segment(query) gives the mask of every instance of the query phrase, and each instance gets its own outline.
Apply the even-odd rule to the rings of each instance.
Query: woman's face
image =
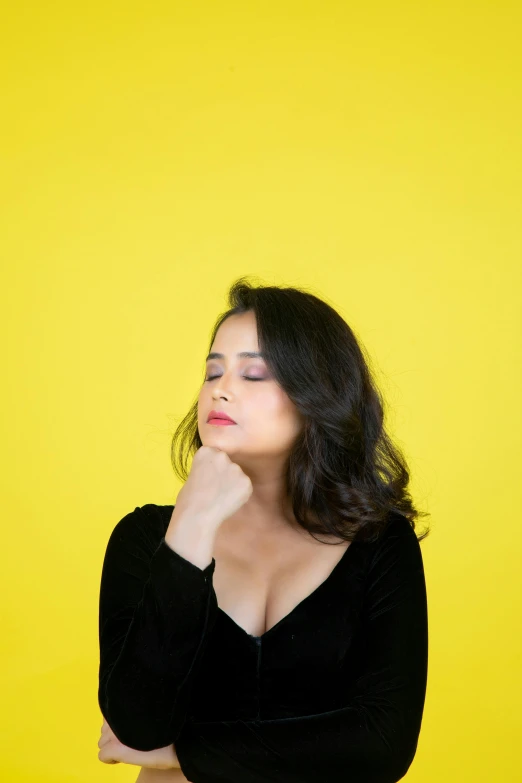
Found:
[[[211,349],[211,354],[218,353],[223,356],[207,359],[205,380],[202,385],[198,399],[198,430],[203,445],[216,447],[226,452],[233,462],[255,465],[256,459],[286,457],[302,427],[303,419],[284,391],[272,377],[262,357],[239,357],[240,352],[259,352],[255,314],[250,311],[245,313],[228,317],[219,328]],[[229,426],[209,423],[208,418],[211,409],[226,413],[237,423]]]

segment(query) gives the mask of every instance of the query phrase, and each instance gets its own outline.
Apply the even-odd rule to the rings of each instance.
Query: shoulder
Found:
[[[415,531],[408,519],[402,515],[393,513],[377,541],[369,545],[370,550],[364,575],[365,596],[364,601],[365,611],[369,612],[372,617],[376,617],[386,611],[402,605],[412,607],[413,612],[420,608],[425,614],[427,600],[424,567],[420,544]]]
[[[406,539],[414,539],[418,542],[417,536],[413,527],[409,520],[401,513],[390,511],[388,517],[388,522],[383,532],[383,536]]]
[[[170,505],[159,505],[151,503],[147,503],[128,512],[116,522],[110,535],[108,547],[135,547],[142,550],[155,550],[168,527],[174,506]]]
[[[414,528],[408,518],[402,514],[391,509],[388,513],[386,524],[383,528],[378,538],[375,543],[380,544],[391,539],[412,540],[414,539],[418,542],[417,536]]]
[[[420,544],[416,532],[409,520],[401,513],[390,511],[387,524],[376,541],[372,544],[373,549],[370,568],[382,566],[383,561],[399,560],[414,566],[422,565],[422,556]]]

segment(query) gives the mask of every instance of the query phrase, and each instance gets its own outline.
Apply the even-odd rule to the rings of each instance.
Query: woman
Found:
[[[230,307],[214,325],[204,379],[197,401],[175,432],[172,447],[173,469],[185,482],[174,506],[146,504],[125,515],[114,528],[107,545],[100,588],[100,666],[99,705],[105,720],[99,760],[140,764],[139,783],[190,781],[197,783],[323,783],[347,778],[352,783],[394,783],[404,776],[415,755],[425,701],[428,655],[427,601],[422,556],[414,522],[419,515],[408,493],[409,474],[404,459],[385,431],[382,400],[354,332],[334,309],[313,295],[295,288],[253,287],[242,277],[229,290]]]

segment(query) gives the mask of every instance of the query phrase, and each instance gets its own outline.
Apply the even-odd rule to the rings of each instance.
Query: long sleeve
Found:
[[[99,637],[100,655],[98,701],[102,713],[118,739],[127,746],[144,751],[166,746],[174,742],[186,719],[192,681],[210,632],[216,618],[217,604],[211,578],[215,567],[214,559],[205,569],[201,569],[171,549],[165,540],[157,513],[152,503],[134,510],[121,519],[112,531],[106,548],[101,577],[99,605]]]
[[[283,719],[190,724],[180,747],[184,755],[178,755],[193,780],[217,781],[222,779],[216,773],[226,773],[230,783],[320,783],[336,780],[351,783],[395,783],[405,775],[415,756],[424,706],[428,666],[428,621],[425,577],[419,541],[409,523],[404,518],[384,532],[370,563],[362,613],[363,665],[354,675],[343,707],[330,712]]]

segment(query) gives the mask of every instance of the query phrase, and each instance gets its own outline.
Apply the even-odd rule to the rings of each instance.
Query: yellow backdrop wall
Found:
[[[428,691],[418,753],[406,778],[413,783],[521,781],[521,604],[521,174],[522,102],[521,5],[513,2],[273,2],[100,2],[11,3],[4,11],[1,32],[2,101],[0,246],[3,263],[0,309],[4,336],[2,399],[2,513],[1,778],[10,781],[134,781],[137,767],[101,765],[96,753],[102,719],[97,704],[99,571],[113,524],[136,505],[173,502],[179,488],[169,462],[169,435],[197,393],[209,331],[233,278],[252,273],[267,282],[308,286],[334,303],[373,355],[390,409],[391,430],[409,458],[414,500],[431,514],[431,535],[422,543],[429,597],[430,651]]]

